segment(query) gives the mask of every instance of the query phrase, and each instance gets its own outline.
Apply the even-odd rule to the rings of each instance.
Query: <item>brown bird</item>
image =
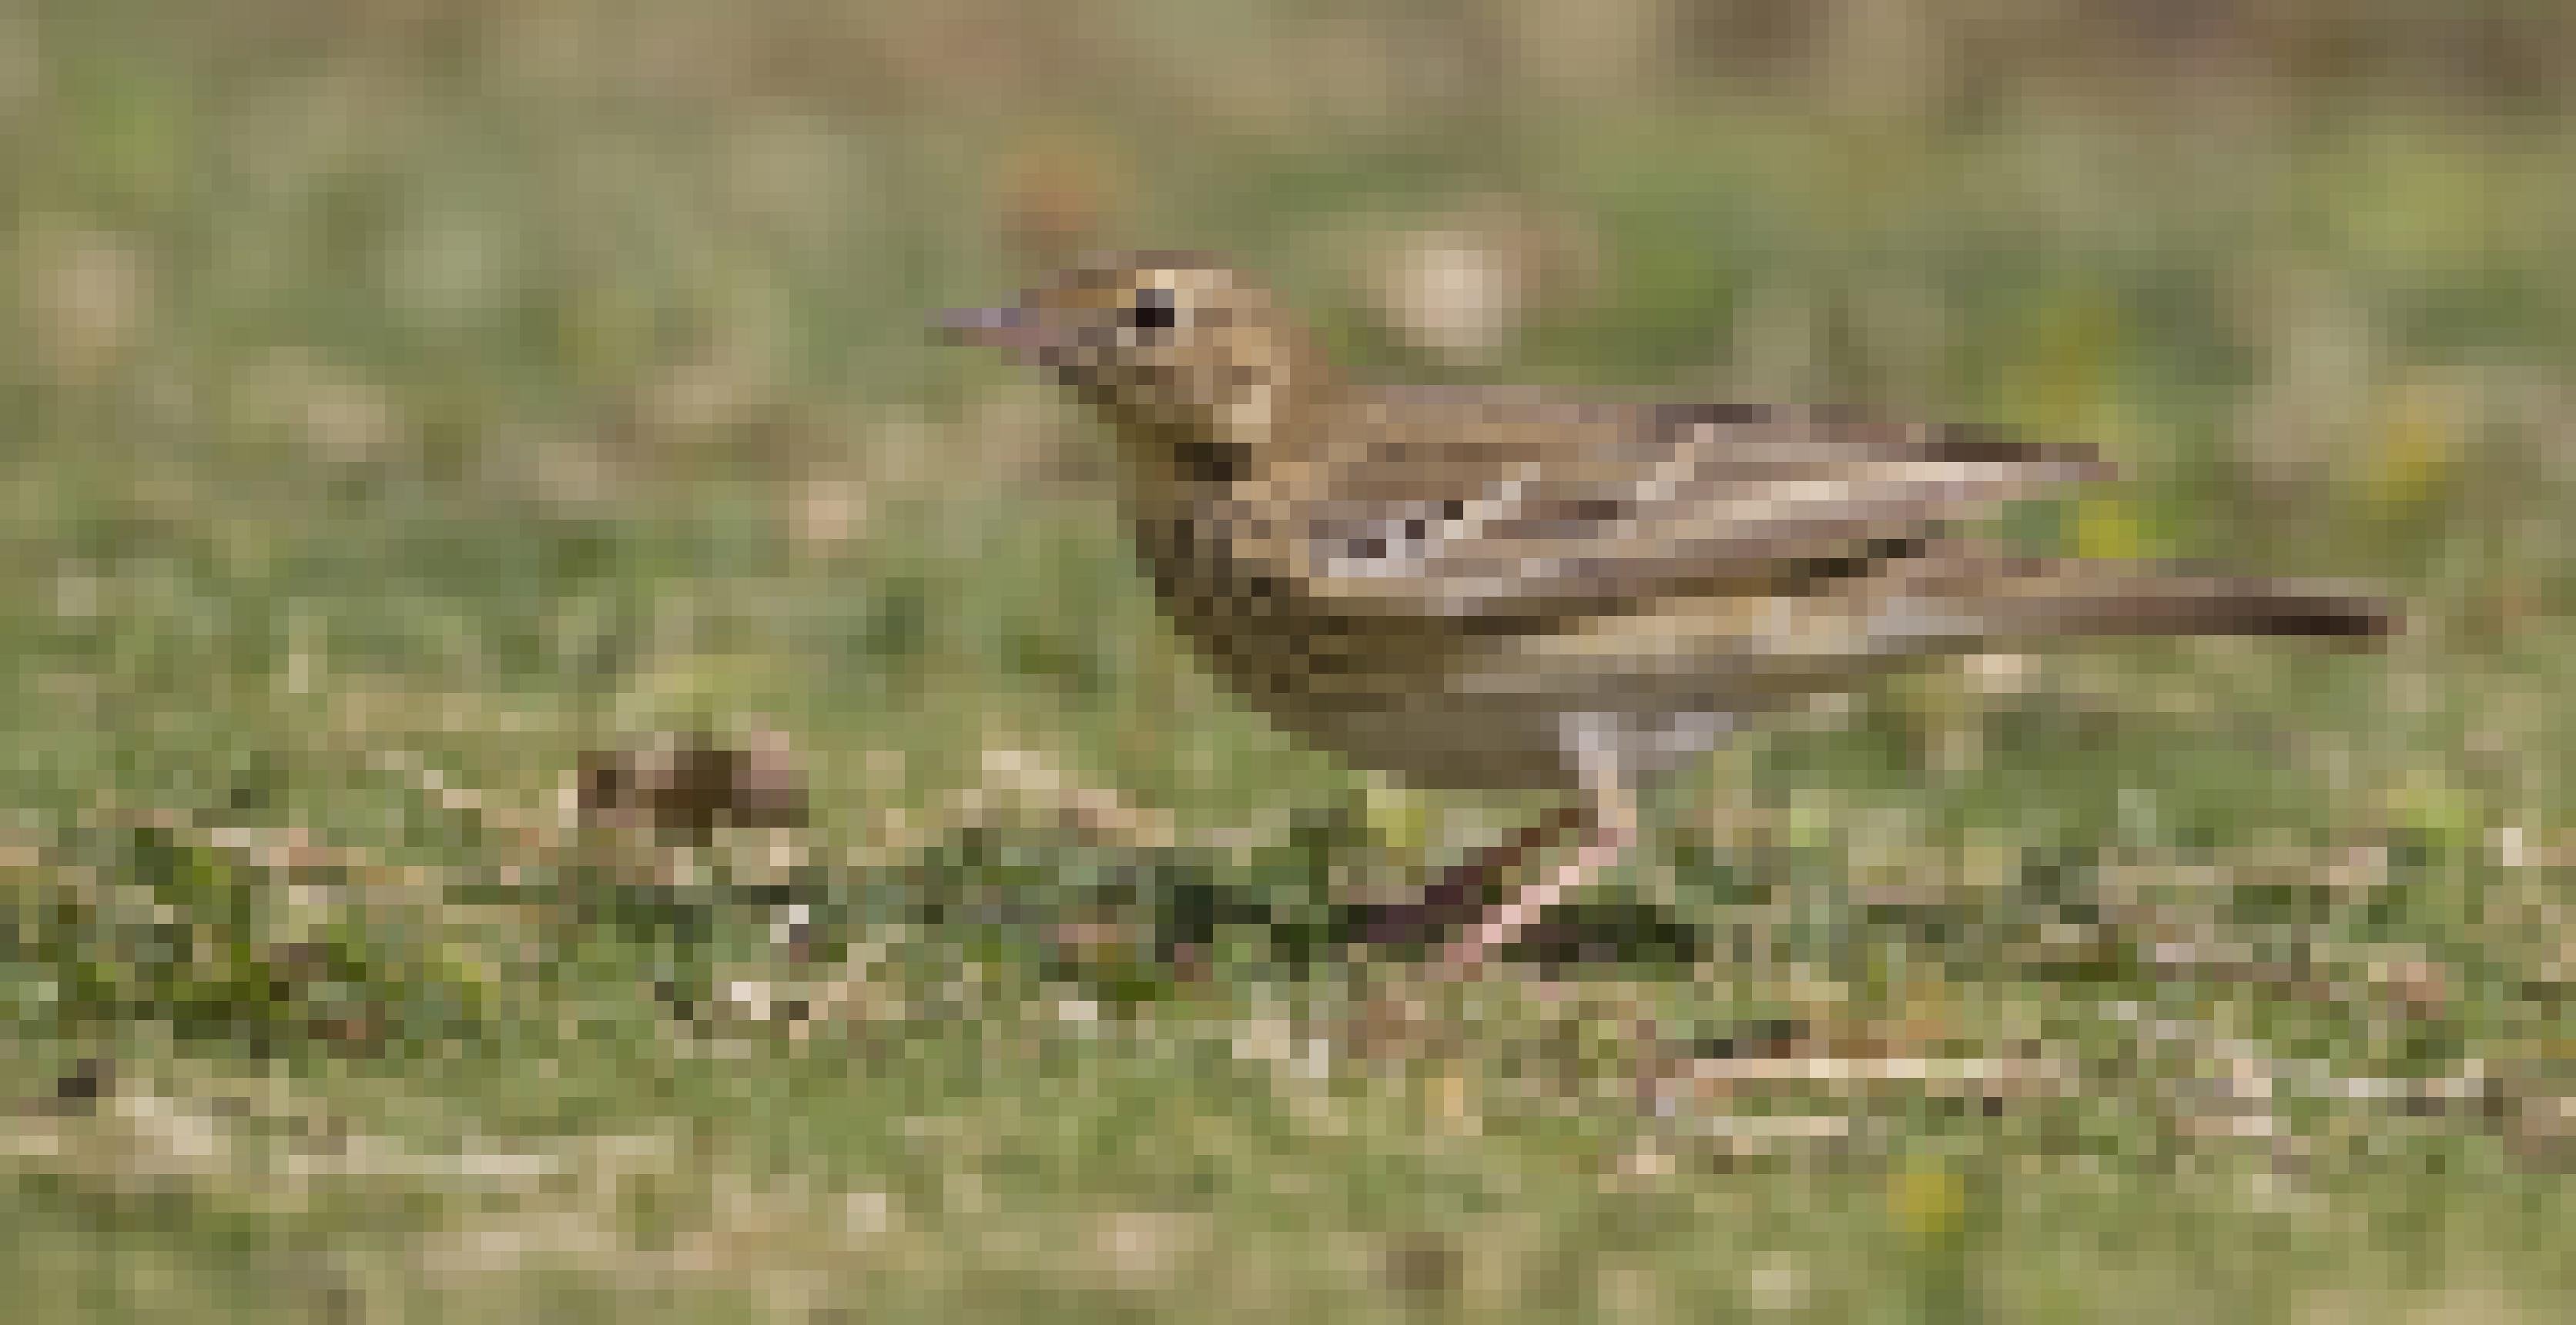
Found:
[[[1634,839],[1639,784],[1715,747],[1743,722],[1920,659],[2012,648],[2062,636],[2225,634],[2379,638],[2398,628],[2391,605],[2346,587],[2188,573],[2149,564],[2015,555],[1953,526],[2111,469],[2083,447],[2013,442],[1976,429],[1879,423],[1827,409],[1584,398],[1538,389],[1389,387],[1346,380],[1262,287],[1217,262],[1184,253],[1136,253],[1083,262],[1008,306],[949,314],[949,333],[1041,364],[1103,418],[1114,434],[1121,504],[1164,611],[1216,674],[1290,733],[1406,781],[1453,788],[1556,788],[1575,793],[1565,810],[1446,881],[1386,933],[1452,932],[1445,963],[1469,970],[1510,942],[1546,908],[1614,864]],[[1486,908],[1485,881],[1524,855],[1580,828],[1574,859]]]

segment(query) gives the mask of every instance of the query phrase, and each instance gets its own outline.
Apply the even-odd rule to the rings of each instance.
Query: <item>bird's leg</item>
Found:
[[[1555,809],[1508,840],[1486,845],[1447,870],[1414,901],[1390,906],[1367,925],[1367,938],[1374,943],[1417,941],[1443,935],[1477,919],[1485,910],[1488,888],[1495,878],[1518,865],[1523,858],[1550,845],[1587,822],[1587,811],[1579,804],[1569,804]]]
[[[1585,803],[1572,813],[1586,825],[1586,835],[1573,860],[1562,863],[1544,879],[1523,886],[1465,936],[1452,943],[1442,955],[1442,968],[1453,974],[1470,973],[1510,943],[1552,905],[1587,885],[1618,862],[1637,836],[1637,813],[1617,749],[1586,730],[1576,744],[1576,760],[1586,795]]]

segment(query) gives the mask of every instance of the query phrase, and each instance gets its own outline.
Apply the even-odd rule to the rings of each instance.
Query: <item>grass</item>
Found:
[[[2042,99],[2004,114],[1856,122],[1650,79],[1621,96],[1530,95],[1459,118],[1353,100],[1311,121],[1264,94],[1285,55],[1221,51],[1240,14],[1163,27],[1130,67],[1104,42],[969,59],[894,18],[848,28],[782,9],[709,34],[684,15],[331,19],[280,0],[222,25],[145,5],[40,6],[0,21],[35,73],[0,73],[0,264],[1,686],[0,989],[9,1106],[0,1261],[33,1317],[978,1318],[1566,1318],[2542,1320],[2564,1315],[2570,1100],[2564,886],[2572,850],[2566,432],[2576,289],[2560,259],[2576,143],[2555,123],[2324,97],[2305,114],[2158,118]],[[2386,658],[2208,645],[1928,678],[1748,741],[1656,798],[1652,850],[1604,899],[1611,923],[1680,927],[1695,946],[1457,988],[1314,943],[1332,901],[1403,889],[1519,807],[1390,793],[1270,733],[1189,666],[1125,566],[1082,422],[1033,384],[920,336],[931,308],[1002,293],[1048,169],[1104,232],[1225,249],[1278,276],[1349,352],[1405,372],[1543,376],[1855,399],[2103,441],[2137,476],[2114,494],[2029,518],[2034,539],[2391,580],[2421,616]],[[1503,364],[1448,367],[1403,336],[1364,273],[1465,194],[1509,199],[1571,255]],[[811,814],[682,843],[563,812],[585,753],[686,728],[785,735]],[[1079,123],[1025,100],[1036,78],[1125,89]],[[1195,974],[1157,942],[1212,919]],[[810,47],[874,72],[824,79],[789,56]],[[807,908],[802,956],[773,941],[785,906]]]

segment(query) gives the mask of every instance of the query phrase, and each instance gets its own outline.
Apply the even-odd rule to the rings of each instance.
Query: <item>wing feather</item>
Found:
[[[1947,527],[2065,484],[2110,476],[2110,466],[2084,447],[2012,442],[1979,430],[1877,425],[1827,412],[1736,407],[1572,406],[1522,417],[1460,397],[1405,396],[1371,402],[1362,427],[1340,429],[1328,462],[1291,470],[1243,498],[1216,523],[1234,531],[1232,555],[1288,577],[1315,599],[1343,610],[1460,618],[1533,616],[1614,609],[1616,602],[1670,592],[1783,591],[1782,586],[1846,577],[1888,557],[1917,553]]]

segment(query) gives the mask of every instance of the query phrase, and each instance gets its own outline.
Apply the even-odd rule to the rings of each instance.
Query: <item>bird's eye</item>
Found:
[[[1177,306],[1174,294],[1170,289],[1149,286],[1139,289],[1124,313],[1124,321],[1132,328],[1147,331],[1171,330],[1177,323]]]

